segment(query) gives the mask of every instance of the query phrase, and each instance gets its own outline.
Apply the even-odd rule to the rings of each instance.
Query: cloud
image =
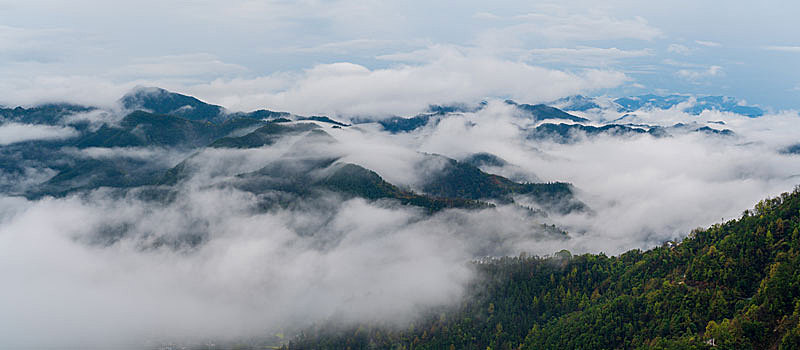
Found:
[[[638,16],[628,19],[620,19],[606,15],[584,14],[576,14],[566,15],[546,13],[531,13],[515,16],[515,19],[523,21],[519,24],[510,26],[496,32],[497,34],[526,35],[540,36],[550,40],[606,40],[625,39],[652,40],[663,35],[662,31],[652,26],[643,18]]]
[[[476,101],[493,96],[509,97],[526,101],[546,101],[567,95],[618,86],[629,78],[622,73],[611,70],[587,70],[575,73],[543,68],[519,62],[465,52],[453,47],[432,47],[427,51],[407,56],[421,56],[424,62],[412,65],[400,65],[382,69],[370,69],[364,66],[351,63],[320,64],[300,73],[280,74],[254,79],[216,80],[210,83],[186,87],[186,90],[214,102],[225,102],[234,110],[267,107],[307,114],[380,115],[388,113],[416,113],[430,104],[454,101]],[[407,58],[395,55],[392,59]]]
[[[581,66],[605,66],[613,64],[623,59],[651,56],[655,53],[650,49],[632,50],[623,50],[615,48],[578,47],[576,48],[554,48],[532,49],[528,51],[530,61],[539,63],[542,62],[556,62],[568,64],[573,64]]]
[[[489,12],[477,12],[473,14],[472,18],[486,20],[497,20],[502,19],[502,17]]]
[[[702,46],[709,47],[720,47],[723,46],[719,43],[711,41],[709,41],[695,40],[695,43]]]
[[[700,5],[704,9],[688,15],[678,11],[683,6],[633,5],[629,0],[595,6],[587,1],[518,3],[489,8],[476,3],[464,3],[446,8],[440,4],[412,1],[413,6],[382,2],[336,1],[266,1],[234,0],[223,4],[207,1],[168,3],[145,0],[142,5],[116,4],[95,0],[72,1],[69,5],[57,1],[45,0],[24,3],[8,2],[2,15],[5,25],[0,31],[0,73],[5,79],[33,80],[42,77],[82,77],[109,81],[122,85],[136,79],[180,89],[200,81],[251,79],[309,68],[317,64],[349,62],[375,69],[387,68],[385,62],[375,62],[374,57],[397,51],[409,52],[426,46],[443,45],[482,48],[504,60],[515,61],[529,48],[574,48],[582,46],[638,51],[648,47],[667,47],[670,39],[689,47],[703,48],[709,40],[678,39],[703,37],[698,26],[686,27],[674,19],[711,12],[712,4]],[[791,30],[778,30],[777,25],[789,21],[769,21],[773,16],[764,15],[744,26],[727,26],[734,31],[713,39],[721,43],[735,37],[751,49],[764,47],[763,38],[780,32],[773,42],[792,44]],[[647,56],[634,67],[617,67],[652,86],[673,89],[684,84],[671,70],[656,66],[641,72]],[[752,14],[745,5],[726,18],[717,16],[716,20],[737,22],[736,18]],[[548,67],[565,70],[572,69],[575,62],[560,63],[551,59]],[[764,65],[730,67],[741,72],[758,72]],[[773,101],[787,98],[781,90],[763,94]],[[747,88],[756,84],[729,87],[741,95],[748,94]],[[19,92],[3,88],[3,100]],[[199,53],[211,56],[207,60],[189,59]],[[714,22],[704,21],[703,29],[713,30]],[[793,11],[779,11],[771,15],[786,16]],[[776,6],[754,9],[763,14]],[[57,19],[46,16],[55,12],[62,14]],[[592,66],[589,59],[578,65]],[[198,40],[198,33],[204,33],[203,40]],[[653,55],[671,54],[657,51]]]
[[[420,131],[420,150],[460,158],[473,153],[490,152],[517,166],[535,173],[543,181],[569,181],[579,190],[579,197],[594,210],[596,215],[573,214],[562,217],[550,216],[554,222],[567,228],[574,239],[563,242],[562,247],[579,252],[603,252],[615,254],[629,249],[650,247],[666,240],[684,236],[695,227],[709,225],[723,218],[733,218],[767,195],[774,195],[792,188],[800,171],[800,166],[785,167],[795,156],[780,154],[778,150],[797,141],[800,119],[794,111],[753,119],[729,113],[706,111],[697,116],[682,112],[677,108],[668,110],[636,111],[639,118],[630,122],[669,126],[679,122],[703,127],[706,120],[725,121],[726,125],[707,124],[716,128],[729,128],[738,134],[738,138],[720,138],[698,133],[677,133],[669,138],[637,137],[594,137],[569,145],[533,141],[526,138],[526,120],[492,104],[489,108],[474,114],[452,117],[439,123],[436,128]]]
[[[226,63],[220,60],[216,56],[206,53],[174,55],[134,59],[132,63],[112,71],[111,74],[116,76],[131,77],[135,79],[148,78],[154,78],[161,79],[173,77],[218,77],[247,71],[247,68],[236,64]]]
[[[255,167],[285,155],[293,140],[285,140],[273,148],[246,150],[207,150],[193,158],[198,178],[184,184],[175,201],[166,203],[141,201],[135,193],[121,198],[101,190],[86,195],[34,201],[0,196],[0,270],[7,284],[0,293],[0,307],[15,317],[0,317],[0,331],[3,347],[143,347],[169,342],[236,339],[264,336],[330,320],[344,323],[360,321],[405,322],[434,307],[451,305],[462,298],[464,285],[474,276],[468,262],[473,256],[511,254],[521,247],[541,247],[537,242],[547,237],[524,209],[501,207],[480,212],[453,210],[429,216],[414,208],[390,202],[369,202],[359,199],[345,200],[331,193],[293,206],[264,212],[256,209],[264,198],[222,186],[208,186],[228,177],[232,165]],[[91,154],[121,151],[90,149]],[[197,247],[185,243],[199,239]]]
[[[54,45],[63,45],[54,38],[68,34],[68,31],[57,29],[33,29],[29,28],[0,25],[0,59],[13,62],[51,62],[59,59],[58,55],[51,50]]]
[[[62,151],[69,155],[82,158],[106,160],[124,158],[142,161],[146,161],[150,164],[162,168],[170,168],[174,166],[191,155],[190,151],[152,147],[88,147],[79,149],[75,148],[63,148]]]
[[[322,44],[310,46],[295,46],[264,49],[263,52],[269,54],[279,53],[302,54],[345,54],[376,49],[391,49],[396,50],[401,47],[423,45],[427,42],[420,40],[402,40],[372,39],[363,38],[359,39],[355,39],[340,41],[327,42]]]
[[[637,122],[669,126],[678,122],[701,126],[708,120],[722,121],[739,136],[730,139],[695,133],[676,133],[674,137],[658,138],[647,136],[578,138],[578,143],[565,145],[527,138],[527,132],[538,124],[503,101],[492,99],[478,112],[455,114],[414,132],[392,135],[371,124],[326,131],[339,142],[322,146],[300,136],[288,137],[269,147],[254,149],[205,149],[192,155],[185,165],[192,177],[176,187],[174,199],[163,202],[145,201],[135,190],[126,195],[99,190],[80,195],[36,200],[0,196],[0,272],[5,278],[0,293],[0,338],[4,347],[146,347],[174,341],[186,343],[267,336],[326,321],[343,323],[363,321],[400,322],[411,320],[430,309],[462,302],[465,284],[475,277],[467,261],[486,255],[549,254],[565,248],[577,253],[592,252],[620,253],[632,248],[646,248],[686,235],[691,229],[736,216],[765,196],[791,189],[800,170],[796,157],[777,152],[797,140],[800,132],[797,113],[772,114],[756,119],[709,110],[695,117],[676,109],[636,111]],[[433,215],[394,202],[347,199],[328,192],[304,199],[279,192],[245,193],[230,186],[236,174],[254,171],[274,161],[332,156],[373,169],[394,184],[411,188],[436,167],[423,152],[459,158],[486,151],[504,159],[511,165],[492,169],[501,175],[573,182],[579,198],[590,206],[593,212],[538,217],[523,208],[507,204],[479,211],[446,210]],[[94,158],[178,159],[182,157],[159,148],[91,148],[66,152]],[[348,65],[341,67],[320,67],[314,76],[333,78],[375,74],[374,70]],[[541,223],[555,223],[571,232],[569,239],[542,230]],[[276,197],[293,204],[263,210]],[[535,204],[518,197],[517,203]],[[46,171],[32,175],[52,176]]]
[[[665,59],[660,62],[666,65],[685,68],[706,68],[706,66],[701,64],[685,62],[683,61],[679,61],[672,59]]]
[[[512,98],[527,101],[547,101],[567,95],[615,87],[629,80],[625,74],[611,69],[589,69],[572,72],[545,68],[484,53],[473,48],[438,45],[414,52],[380,56],[384,60],[404,61],[405,63],[375,69],[349,62],[321,64],[302,70],[277,72],[268,75],[252,77],[218,77],[208,82],[192,75],[203,74],[204,69],[237,70],[238,66],[220,62],[207,55],[172,57],[161,63],[143,63],[135,68],[154,75],[146,79],[116,81],[105,77],[47,75],[24,78],[11,77],[0,82],[0,90],[7,91],[1,99],[8,105],[32,105],[37,103],[66,101],[112,108],[121,96],[137,85],[161,87],[190,94],[209,102],[223,105],[235,111],[265,108],[276,110],[286,110],[301,114],[384,115],[391,113],[407,114],[420,112],[430,104],[481,100],[490,97]],[[631,52],[613,49],[601,50],[594,55],[634,56],[645,52]],[[181,68],[184,58],[191,64]],[[157,77],[162,70],[165,76]]]
[[[683,45],[677,44],[670,44],[668,47],[668,52],[683,55],[688,55],[691,51],[691,49]]]
[[[70,76],[56,75],[38,75],[27,77],[11,77],[0,81],[0,90],[5,92],[1,98],[2,104],[16,106],[27,106],[51,102],[62,102],[69,101],[73,103],[106,107],[112,108],[120,97],[137,85],[151,85],[143,84],[139,81],[120,83],[94,76],[74,75]]]
[[[698,81],[702,79],[721,76],[725,74],[722,66],[713,65],[704,70],[695,70],[683,69],[679,70],[676,74],[681,78],[691,81]]]
[[[766,50],[775,51],[785,52],[800,53],[800,46],[767,46],[763,48]]]
[[[253,336],[302,320],[323,320],[341,311],[350,318],[397,313],[399,317],[421,306],[442,303],[459,296],[460,285],[471,273],[455,257],[439,253],[447,250],[437,238],[400,230],[415,213],[366,205],[362,202],[346,202],[332,226],[348,229],[334,249],[322,250],[312,248],[315,238],[298,236],[290,230],[287,214],[298,220],[303,213],[249,215],[244,206],[253,201],[243,194],[207,192],[194,193],[182,206],[153,211],[144,203],[127,201],[117,205],[98,197],[87,204],[75,198],[28,203],[12,203],[17,208],[26,207],[0,230],[4,263],[1,268],[6,281],[17,286],[3,290],[3,309],[23,317],[2,318],[4,346],[142,346],[152,341]],[[138,236],[109,247],[86,246],[83,241],[92,239],[93,228],[132,222],[136,231],[167,235],[174,228],[181,232],[198,220],[212,224],[209,241],[190,253],[165,249],[141,250],[136,244],[147,244],[145,236]],[[368,235],[376,227],[396,227],[395,233]],[[369,212],[370,227],[357,218]],[[215,205],[233,209],[220,212]]]
[[[78,132],[74,129],[70,127],[66,127],[46,125],[39,125],[10,122],[11,123],[0,124],[0,145],[7,145],[20,142],[44,140],[56,140],[69,138],[77,136]]]

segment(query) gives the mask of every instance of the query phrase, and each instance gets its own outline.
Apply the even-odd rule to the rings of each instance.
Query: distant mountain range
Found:
[[[196,188],[221,188],[253,198],[258,213],[318,205],[331,197],[336,201],[358,198],[369,202],[410,208],[427,218],[446,211],[471,213],[508,207],[541,227],[550,238],[566,239],[571,236],[559,227],[539,222],[549,217],[582,213],[593,216],[593,209],[580,200],[577,189],[567,182],[541,181],[529,174],[518,178],[500,169],[513,169],[514,164],[486,151],[454,157],[412,151],[414,165],[405,169],[420,181],[405,183],[336,152],[347,134],[403,139],[431,132],[437,124],[489,108],[490,104],[434,106],[417,115],[379,119],[357,118],[339,120],[326,116],[304,116],[264,109],[248,112],[232,112],[196,98],[156,88],[138,88],[119,99],[120,111],[69,104],[54,104],[0,109],[0,127],[47,128],[48,132],[63,132],[63,137],[30,138],[0,142],[0,195],[35,198],[72,196],[86,198],[99,192],[113,199],[133,197],[154,205],[156,211]],[[800,340],[800,284],[797,273],[800,269],[800,190],[763,201],[740,218],[695,231],[681,242],[669,242],[645,252],[634,250],[613,258],[604,254],[573,256],[566,250],[547,258],[523,256],[481,259],[470,264],[478,277],[464,287],[469,298],[450,309],[426,310],[421,319],[403,327],[388,327],[384,324],[321,323],[279,343],[283,349],[329,348],[334,349],[488,349],[643,348],[673,349],[748,348],[793,349]],[[764,111],[729,98],[645,95],[604,101],[577,95],[547,104],[526,104],[508,100],[491,105],[511,115],[522,139],[537,145],[573,144],[592,138],[668,137],[690,133],[699,137],[737,138],[724,122],[696,120],[665,125],[634,122],[637,111],[680,107],[692,116],[711,109],[757,119]],[[151,240],[141,249],[168,245],[196,247],[208,239],[201,230],[191,230]],[[126,222],[112,227],[100,227],[91,244],[112,245],[126,235]],[[322,233],[324,228],[301,224],[298,235]],[[592,120],[592,111],[611,111],[612,121]],[[800,153],[800,144],[787,146],[784,153]],[[380,159],[387,164],[410,160]],[[467,128],[477,119],[464,121]]]
[[[480,111],[488,106],[486,102],[475,105],[431,105],[426,112],[410,117],[394,117],[376,120],[352,117],[350,122],[338,121],[326,116],[302,116],[263,109],[249,112],[230,112],[221,106],[210,104],[193,97],[151,87],[139,87],[122,97],[118,102],[123,112],[105,111],[97,107],[68,104],[48,104],[27,108],[0,108],[0,124],[44,125],[66,127],[77,132],[68,138],[20,141],[0,147],[0,192],[35,197],[66,194],[103,187],[128,188],[147,186],[176,185],[184,174],[180,170],[187,163],[165,164],[143,158],[127,157],[88,157],[85,150],[128,148],[162,148],[184,153],[188,156],[208,148],[226,148],[241,149],[270,146],[285,137],[304,135],[308,142],[336,142],[324,128],[346,128],[371,123],[392,134],[414,132],[452,116]],[[416,193],[405,189],[405,184],[394,185],[386,182],[375,172],[353,164],[344,166],[335,159],[320,157],[306,163],[307,169],[295,169],[300,172],[318,171],[324,168],[340,169],[327,180],[303,178],[300,173],[283,173],[287,168],[271,165],[251,174],[239,174],[237,186],[254,191],[297,189],[331,190],[367,198],[390,198],[436,210],[446,207],[482,207],[493,201],[510,202],[513,194],[531,195],[544,208],[558,212],[587,209],[574,199],[571,186],[560,183],[536,184],[515,182],[500,176],[483,172],[474,162],[446,159],[446,166]],[[551,105],[518,103],[508,99],[505,104],[515,109],[529,125],[526,131],[529,139],[566,143],[579,142],[582,138],[603,135],[619,137],[647,134],[658,138],[680,133],[695,132],[724,137],[736,136],[734,131],[720,127],[723,122],[695,122],[668,126],[624,123],[629,114],[641,109],[670,108],[685,102],[687,113],[697,114],[705,110],[719,110],[756,118],[764,113],[759,108],[744,105],[731,98],[714,96],[696,98],[680,95],[644,95],[604,101],[582,96],[574,96],[554,101]],[[611,108],[622,114],[615,121],[598,123],[569,112],[585,112],[602,108]],[[45,178],[42,183],[19,189],[16,181],[1,181],[27,176],[32,170]],[[293,177],[293,184],[265,181],[265,177]],[[99,125],[95,115],[104,115]],[[484,154],[484,158],[495,161],[492,155]]]
[[[665,96],[650,94],[618,98],[604,102],[593,98],[577,95],[564,98],[549,103],[566,111],[579,111],[583,112],[593,110],[600,109],[604,106],[622,113],[628,113],[644,109],[670,109],[682,104],[687,104],[680,110],[693,115],[698,115],[705,111],[716,111],[733,113],[753,118],[763,116],[764,112],[761,108],[754,106],[749,106],[734,98],[723,96],[694,96],[673,94]]]
[[[499,158],[485,154],[461,161],[437,155],[423,155],[424,159],[441,164],[440,168],[426,176],[426,181],[413,191],[407,184],[391,184],[374,171],[355,164],[343,162],[338,157],[319,153],[317,147],[337,143],[336,139],[325,129],[348,128],[351,124],[323,116],[302,116],[266,110],[247,112],[229,112],[220,106],[209,104],[192,97],[156,88],[137,88],[120,99],[122,117],[96,107],[61,104],[0,110],[1,125],[8,123],[28,125],[57,125],[76,129],[76,136],[66,138],[17,142],[0,147],[2,179],[20,179],[32,171],[44,174],[41,181],[20,189],[16,181],[0,181],[0,193],[37,198],[45,196],[61,196],[105,188],[127,191],[135,189],[155,200],[168,200],[175,187],[193,177],[199,156],[212,150],[241,150],[270,147],[283,140],[294,138],[293,144],[284,156],[265,163],[256,171],[224,174],[223,181],[208,185],[233,187],[259,195],[270,193],[285,193],[284,200],[265,200],[263,207],[267,209],[331,192],[347,197],[359,197],[371,200],[388,199],[434,212],[446,208],[486,208],[498,203],[514,203],[516,196],[525,196],[539,206],[531,209],[533,215],[590,210],[575,198],[571,184],[557,182],[541,183],[516,182],[499,175],[484,172],[479,167],[487,161],[502,162]],[[432,106],[429,113],[413,117],[382,120],[377,123],[390,132],[409,132],[437,118],[484,108],[480,105],[472,109],[454,106]],[[508,101],[535,120],[562,119],[578,122],[589,121],[548,106],[518,104]],[[182,154],[183,161],[171,163],[145,156],[125,156],[122,151],[147,149]],[[99,124],[90,118],[91,113],[105,114],[105,120]],[[101,151],[108,156],[91,156]]]

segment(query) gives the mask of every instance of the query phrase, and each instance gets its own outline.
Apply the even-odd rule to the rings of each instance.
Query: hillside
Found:
[[[681,242],[671,242],[647,251],[633,250],[616,257],[590,254],[575,256],[564,250],[551,257],[509,257],[473,262],[479,277],[469,287],[471,296],[455,308],[432,310],[425,320],[407,326],[404,330],[376,325],[360,325],[349,327],[326,325],[306,330],[284,348],[291,349],[689,349],[798,349],[800,341],[800,189],[759,202],[753,210],[746,210],[741,218],[694,231]]]

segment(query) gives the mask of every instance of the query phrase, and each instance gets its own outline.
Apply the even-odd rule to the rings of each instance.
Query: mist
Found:
[[[162,148],[94,148],[62,150],[81,157],[150,159],[167,167],[184,161],[189,175],[173,188],[173,201],[147,201],[136,188],[123,193],[107,188],[55,198],[0,197],[0,271],[4,286],[0,295],[0,346],[15,348],[143,348],[171,342],[208,342],[273,336],[323,322],[351,323],[370,322],[401,326],[434,308],[455,305],[465,298],[465,286],[476,277],[471,261],[480,257],[528,254],[547,255],[566,248],[574,253],[620,254],[630,249],[645,249],[685,237],[692,229],[736,217],[760,199],[793,189],[800,171],[796,156],[780,151],[798,139],[800,117],[794,112],[777,113],[754,119],[716,111],[694,116],[677,110],[638,111],[636,121],[668,126],[678,122],[733,129],[735,137],[676,131],[671,137],[587,135],[575,134],[576,142],[566,144],[528,137],[530,130],[540,124],[502,101],[491,100],[477,112],[453,113],[412,132],[391,134],[372,124],[325,130],[334,141],[310,138],[307,134],[288,136],[271,146],[252,149],[205,148],[193,153]],[[483,170],[523,181],[563,181],[571,183],[590,211],[538,216],[527,210],[537,206],[523,196],[485,209],[447,209],[433,214],[389,200],[368,201],[325,191],[303,199],[275,191],[256,195],[237,188],[238,174],[253,172],[275,161],[298,162],[310,157],[337,159],[337,163],[354,163],[372,170],[399,187],[417,191],[428,176],[442,168],[440,155],[460,160],[477,153],[491,153],[507,162]],[[544,223],[568,231],[567,237],[542,229]],[[279,200],[292,204],[264,209],[263,203]],[[604,120],[597,115],[585,115],[598,125]]]
[[[750,118],[730,113],[707,111],[695,116],[683,112],[677,107],[670,110],[637,111],[637,122],[668,127],[678,123],[732,130],[737,134],[729,137],[677,130],[669,137],[655,137],[648,135],[617,136],[603,135],[592,136],[576,135],[578,142],[565,144],[544,140],[532,140],[527,137],[527,130],[546,121],[534,123],[500,103],[494,103],[484,110],[446,119],[432,127],[406,137],[415,143],[421,151],[440,154],[460,159],[472,153],[489,152],[507,161],[510,166],[491,169],[502,175],[513,176],[520,168],[538,176],[541,181],[565,181],[573,184],[579,191],[579,198],[593,210],[593,215],[575,214],[550,218],[571,233],[572,239],[564,243],[564,247],[576,253],[604,253],[618,254],[630,249],[645,249],[673,239],[680,239],[693,229],[736,217],[760,200],[792,189],[797,184],[800,168],[796,156],[781,151],[800,137],[800,116],[793,111],[772,114],[759,118]],[[597,116],[582,114],[597,121]]]
[[[55,140],[68,138],[77,136],[77,131],[70,127],[65,127],[45,125],[33,125],[10,122],[8,123],[0,124],[0,146],[21,142],[40,140]]]

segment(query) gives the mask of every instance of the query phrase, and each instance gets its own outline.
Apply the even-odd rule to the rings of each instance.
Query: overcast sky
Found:
[[[800,24],[796,19],[800,4],[789,1],[734,2],[714,1],[670,1],[666,2],[616,1],[569,1],[510,1],[496,2],[474,1],[414,1],[392,2],[364,1],[152,1],[50,0],[0,1],[0,102],[10,105],[57,100],[105,104],[136,85],[157,85],[191,94],[234,109],[273,108],[304,112],[367,114],[388,108],[393,113],[409,112],[427,103],[500,97],[539,102],[573,93],[620,95],[675,92],[734,96],[768,108],[800,109]],[[377,101],[370,105],[352,106],[356,98]]]

